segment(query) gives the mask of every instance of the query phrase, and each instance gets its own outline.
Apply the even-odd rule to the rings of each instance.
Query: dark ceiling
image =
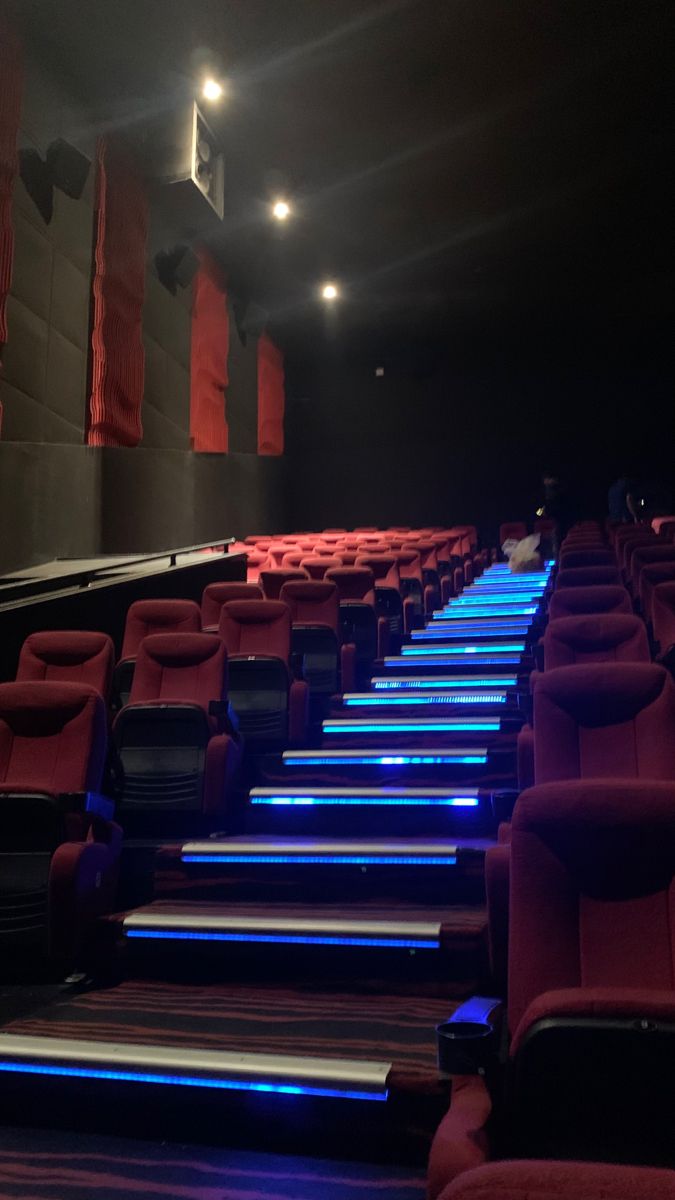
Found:
[[[22,0],[14,6],[40,53],[110,120],[123,124],[189,90],[207,59],[229,82],[229,96],[213,118],[227,150],[228,209],[220,243],[230,273],[290,331],[317,320],[316,284],[328,274],[339,278],[345,290],[340,317],[353,330],[485,330],[570,322],[581,312],[645,330],[661,322],[670,285],[666,258],[673,197],[666,167],[672,150],[673,4],[647,0],[280,0]],[[263,204],[280,181],[296,204],[297,216],[284,230],[272,227]]]

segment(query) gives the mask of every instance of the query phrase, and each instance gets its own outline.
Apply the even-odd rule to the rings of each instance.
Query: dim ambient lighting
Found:
[[[216,102],[221,99],[224,93],[224,89],[222,84],[214,78],[209,78],[205,80],[202,89],[202,95],[204,99],[210,102]]]
[[[334,283],[328,282],[323,285],[321,289],[321,295],[324,300],[331,302],[338,298],[339,292],[337,285]]]
[[[291,209],[289,203],[283,199],[279,199],[273,204],[272,213],[275,219],[281,222],[285,222],[291,214]]]

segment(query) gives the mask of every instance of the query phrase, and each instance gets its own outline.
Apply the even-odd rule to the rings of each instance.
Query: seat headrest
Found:
[[[79,683],[38,681],[30,682],[0,683],[0,720],[9,725],[16,734],[29,736],[34,732],[44,733],[57,732],[68,721],[76,717],[90,705],[104,713],[104,703],[98,691],[91,686]]]
[[[249,601],[229,601],[223,607],[221,616],[241,624],[263,624],[285,619],[290,619],[288,606],[280,600],[253,600]]]
[[[284,603],[287,599],[324,603],[333,597],[337,597],[337,588],[335,582],[325,579],[321,581],[315,580],[303,580],[286,582],[282,589],[281,598]]]
[[[545,633],[545,639],[556,639],[581,651],[590,652],[601,649],[611,649],[632,638],[639,637],[641,633],[646,634],[643,622],[636,615],[625,613],[602,613],[563,617],[551,621]]]
[[[535,713],[538,701],[548,698],[579,724],[588,728],[596,728],[630,721],[643,709],[657,700],[665,690],[674,686],[666,670],[656,663],[592,663],[555,668],[538,675],[535,693]]]
[[[104,633],[84,631],[44,631],[30,634],[24,643],[23,650],[28,650],[35,656],[53,665],[66,666],[80,665],[106,650],[113,654],[113,646],[111,638]]]
[[[621,609],[628,613],[631,608],[629,595],[621,585],[593,585],[585,587],[564,587],[554,593],[549,604],[549,617],[552,622],[568,615],[588,613],[606,613]]]
[[[225,650],[218,635],[206,633],[168,633],[166,634],[152,634],[142,640],[141,652],[162,665],[193,665],[203,662]],[[255,603],[253,601],[242,603]]]

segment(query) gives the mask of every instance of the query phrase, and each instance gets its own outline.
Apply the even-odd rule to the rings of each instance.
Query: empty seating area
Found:
[[[56,1095],[77,1125],[91,1097],[86,1127],[151,1135],[144,1096],[160,1097],[170,1141],[219,1115],[229,1131],[205,1138],[277,1151],[337,1153],[351,1136],[353,1158],[414,1163],[430,1197],[524,1195],[675,1196],[671,1092],[675,1006],[670,906],[675,868],[675,583],[667,574],[675,555],[668,533],[642,526],[572,527],[553,558],[519,574],[470,527],[341,531],[247,539],[232,549],[246,556],[246,579],[207,583],[200,600],[161,599],[131,603],[118,649],[107,633],[56,630],[31,632],[19,649],[16,680],[0,684],[0,796],[3,813],[0,940],[30,970],[88,978],[42,1011],[16,1015],[0,1029],[1,1119],[21,1124]]]

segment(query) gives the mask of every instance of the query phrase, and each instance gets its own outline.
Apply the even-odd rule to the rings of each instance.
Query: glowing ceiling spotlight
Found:
[[[208,77],[204,82],[202,86],[202,98],[211,103],[215,103],[222,99],[224,92],[224,88],[223,84],[213,77]]]
[[[321,288],[321,296],[323,300],[330,303],[339,298],[339,289],[336,283],[332,282],[325,282]]]
[[[283,199],[277,199],[272,206],[272,214],[275,219],[280,222],[285,222],[291,214],[291,208],[289,203]]]

